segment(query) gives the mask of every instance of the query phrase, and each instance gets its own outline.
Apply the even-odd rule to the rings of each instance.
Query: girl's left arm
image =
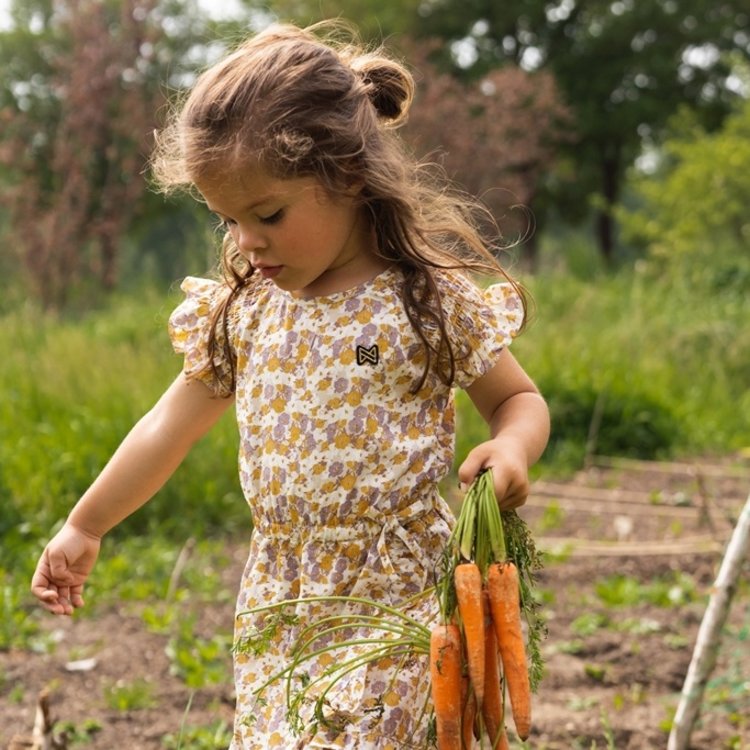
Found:
[[[458,470],[459,481],[469,484],[483,468],[492,468],[495,492],[501,509],[507,510],[524,504],[529,493],[530,486],[528,474],[529,468],[542,454],[549,438],[550,428],[549,412],[546,403],[531,379],[506,347],[502,352],[498,361],[491,369],[465,390],[476,408],[489,426],[491,438],[477,446],[470,452]]]

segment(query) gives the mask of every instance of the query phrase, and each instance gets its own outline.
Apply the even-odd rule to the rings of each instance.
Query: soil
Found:
[[[549,632],[541,647],[547,671],[534,700],[534,729],[525,747],[541,750],[608,748],[643,750],[666,748],[668,727],[678,701],[708,597],[735,521],[750,489],[750,469],[736,461],[703,461],[680,465],[594,460],[589,468],[564,482],[537,481],[523,511],[540,549],[550,554],[537,580]],[[227,680],[194,691],[172,672],[166,650],[169,635],[150,632],[136,606],[99,612],[95,618],[44,618],[43,626],[58,642],[50,654],[16,651],[0,652],[0,748],[6,749],[13,734],[31,735],[39,691],[48,688],[54,718],[72,722],[82,736],[86,720],[95,720],[100,729],[68,747],[151,750],[167,747],[165,736],[179,734],[180,725],[230,727],[234,706],[227,653]],[[701,714],[692,734],[690,748],[710,750],[750,748],[750,563],[746,562],[723,635],[719,657],[704,694]],[[104,698],[111,686],[140,684],[146,681],[155,706],[134,710],[115,710]],[[231,630],[232,605],[223,600],[202,606],[196,629],[205,636]],[[245,545],[229,547],[230,564],[223,574],[223,583],[233,591],[244,563]],[[93,659],[86,671],[70,671],[70,662]],[[195,740],[182,747],[215,747]]]

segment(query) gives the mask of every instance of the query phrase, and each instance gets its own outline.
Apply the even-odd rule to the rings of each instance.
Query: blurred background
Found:
[[[151,190],[146,166],[153,135],[171,100],[232,45],[275,19],[303,24],[338,15],[357,24],[365,41],[385,44],[411,66],[419,93],[403,135],[415,152],[439,163],[460,186],[486,201],[503,233],[508,269],[531,290],[535,303],[531,325],[513,349],[549,401],[553,419],[552,441],[534,476],[570,477],[594,456],[744,462],[750,455],[750,16],[747,0],[348,0],[279,0],[275,2],[188,0],[0,0],[0,584],[0,648],[48,649],[28,603],[27,581],[42,546],[133,424],[181,369],[166,336],[166,319],[179,298],[177,283],[187,274],[205,274],[216,265],[218,234],[206,210],[188,198],[165,199]],[[183,540],[235,534],[246,541],[251,521],[236,481],[236,430],[229,415],[197,448],[152,504],[117,530],[93,587],[95,594],[147,599],[168,590]],[[459,393],[458,463],[486,429]],[[212,587],[205,565],[195,580]],[[212,646],[225,656],[229,635]]]
[[[536,305],[528,332],[515,343],[516,353],[549,399],[555,427],[541,471],[572,472],[594,453],[648,458],[740,454],[750,446],[750,302],[750,102],[750,31],[746,3],[657,0],[598,2],[386,0],[252,2],[248,0],[3,0],[0,16],[0,342],[4,354],[0,408],[0,534],[42,536],[62,518],[132,424],[180,368],[165,335],[165,319],[177,300],[175,285],[184,275],[205,273],[216,265],[218,232],[204,208],[188,198],[166,200],[151,189],[146,164],[153,136],[171,100],[204,68],[242,38],[276,19],[304,24],[340,14],[356,24],[366,42],[383,43],[409,63],[418,81],[418,96],[403,135],[415,152],[438,162],[459,185],[482,198],[492,210],[509,248],[505,263],[532,292]],[[159,498],[165,509],[177,498],[211,495],[212,500],[176,518],[156,510],[133,524],[222,524],[226,515],[245,518],[234,475],[235,434],[229,419]],[[459,394],[462,417],[458,459],[484,432]]]

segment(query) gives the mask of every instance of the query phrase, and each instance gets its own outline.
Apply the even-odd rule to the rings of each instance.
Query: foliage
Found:
[[[2,318],[0,325],[0,345],[8,355],[0,374],[0,388],[5,396],[0,403],[0,421],[4,426],[0,447],[0,492],[5,506],[0,521],[0,565],[32,539],[45,540],[107,461],[128,430],[153,403],[178,372],[181,362],[170,350],[165,330],[167,311],[174,303],[143,291],[129,298],[113,298],[110,308],[79,319],[57,319],[29,305]],[[250,529],[251,516],[239,490],[236,468],[237,435],[230,414],[192,452],[186,462],[145,511],[134,515],[119,528],[118,534],[172,536],[183,541],[191,536],[205,536],[218,529]]]
[[[224,750],[232,739],[232,729],[224,720],[216,720],[205,726],[185,726],[177,736],[171,733],[164,736],[162,742],[163,746],[169,750],[179,750],[187,747],[191,750]]]
[[[577,140],[566,150],[571,168],[554,193],[555,206],[569,218],[586,216],[596,195],[599,216],[598,233],[602,252],[611,254],[615,241],[610,215],[625,177],[625,169],[639,153],[643,137],[657,142],[665,123],[680,105],[689,106],[710,129],[718,126],[736,96],[729,80],[735,62],[723,53],[733,52],[747,60],[750,54],[747,35],[742,31],[747,23],[747,5],[740,0],[714,4],[698,0],[683,2],[632,1],[562,2],[551,4],[545,0],[515,0],[511,2],[443,0],[422,5],[419,18],[412,21],[420,34],[446,39],[445,49],[469,62],[468,73],[479,77],[506,60],[530,69],[540,68],[553,74],[564,99],[573,111]]]
[[[4,574],[5,581],[0,588],[0,651],[37,645],[43,647],[36,650],[44,650],[43,641],[39,640],[40,630],[37,620],[30,617],[24,606],[25,598],[17,588],[12,585]]]
[[[674,135],[664,143],[661,169],[654,175],[636,175],[633,182],[638,205],[619,211],[626,239],[647,246],[652,270],[658,274],[682,279],[693,287],[700,286],[725,294],[747,295],[750,288],[750,223],[746,209],[750,201],[750,102],[744,102],[726,121],[720,130],[709,134],[686,113],[673,121]]]
[[[639,272],[623,271],[611,276],[601,276],[589,282],[558,274],[536,277],[528,282],[538,310],[527,331],[513,343],[512,351],[540,386],[552,409],[552,439],[543,459],[546,468],[569,469],[582,466],[590,432],[596,436],[596,451],[653,458],[709,452],[724,453],[750,445],[750,433],[743,415],[750,409],[750,331],[746,325],[750,314],[750,297],[674,285],[671,278],[657,279]],[[459,431],[457,441],[457,460],[461,462],[470,448],[486,438],[486,426],[472,411],[464,394],[459,392]]]
[[[564,156],[541,185],[533,207],[541,223],[546,212],[557,213],[569,221],[585,219],[594,208],[598,214],[596,229],[601,250],[610,258],[616,241],[611,212],[621,193],[627,168],[640,153],[643,142],[658,143],[666,123],[681,104],[687,106],[709,130],[718,127],[736,97],[734,82],[737,61],[749,59],[746,2],[734,0],[718,4],[695,0],[680,3],[639,0],[580,2],[573,0],[512,0],[500,3],[495,0],[435,0],[397,4],[391,0],[381,3],[382,15],[373,11],[372,0],[358,0],[347,8],[347,16],[361,25],[371,37],[412,36],[419,39],[440,40],[441,68],[476,81],[507,64],[552,75],[562,99],[571,108],[576,139],[563,146]],[[262,5],[284,17],[314,20],[341,13],[339,7],[327,0],[273,0]],[[244,0],[247,7],[258,7],[257,0]]]
[[[549,171],[561,143],[569,139],[570,112],[563,104],[552,76],[542,71],[530,73],[514,65],[491,70],[478,81],[463,81],[454,75],[441,71],[431,60],[439,46],[435,43],[417,44],[402,40],[401,45],[407,51],[410,62],[418,71],[419,78],[416,98],[404,136],[420,156],[428,155],[441,163],[449,177],[471,194],[481,197],[509,238],[527,238],[533,227],[528,211],[533,208],[544,175]]]
[[[78,723],[69,720],[59,721],[55,723],[53,731],[54,735],[61,735],[65,738],[65,742],[75,745],[85,745],[90,744],[97,733],[101,731],[103,727],[99,721],[95,719],[88,718]]]
[[[228,658],[232,643],[232,633],[217,633],[208,638],[199,637],[194,631],[194,619],[189,617],[181,620],[176,634],[170,638],[166,651],[171,663],[170,672],[177,676],[190,688],[199,689],[211,684],[220,684],[228,681],[230,670]]]
[[[599,599],[609,607],[631,607],[639,603],[646,602],[655,606],[669,608],[681,606],[696,599],[696,589],[695,582],[691,576],[676,571],[670,574],[643,583],[631,576],[620,574],[611,575],[599,580],[595,584],[595,592]]]
[[[179,28],[169,22],[171,0],[67,0],[55,3],[15,4],[16,27],[0,33],[0,181],[4,183],[0,205],[7,212],[12,246],[24,266],[32,290],[46,307],[61,307],[73,297],[91,298],[99,289],[110,290],[116,285],[123,236],[143,208],[147,183],[141,178],[158,112],[164,102],[163,89],[183,66],[172,55],[180,46],[168,32]]]
[[[106,686],[104,690],[105,702],[110,709],[121,712],[136,711],[156,707],[158,703],[154,695],[154,687],[152,683],[142,678],[131,682],[126,682],[119,680],[114,684]]]

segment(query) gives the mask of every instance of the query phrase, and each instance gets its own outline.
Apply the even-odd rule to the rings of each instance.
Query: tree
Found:
[[[744,295],[750,287],[750,223],[746,209],[750,202],[750,102],[745,102],[726,119],[721,129],[709,133],[687,112],[673,121],[674,134],[664,142],[659,170],[655,174],[635,175],[632,181],[636,206],[617,210],[625,238],[646,248],[651,262],[659,271],[681,276],[691,283],[736,288]]]
[[[612,259],[615,243],[612,210],[618,200],[627,167],[640,152],[643,138],[658,140],[668,119],[681,104],[692,108],[709,130],[718,127],[737,97],[733,89],[731,51],[747,59],[750,55],[750,36],[747,32],[749,14],[745,0],[685,0],[679,3],[672,0],[570,0],[512,0],[500,3],[493,0],[434,0],[422,4],[420,20],[414,27],[419,34],[446,40],[446,54],[465,76],[480,77],[493,68],[509,61],[528,69],[550,70],[574,114],[577,139],[568,153],[575,164],[575,181],[567,183],[556,198],[572,218],[589,210],[591,197],[596,195],[598,241],[605,259]]]
[[[439,160],[449,176],[471,195],[479,196],[495,217],[508,245],[524,240],[526,253],[523,259],[530,267],[535,264],[534,219],[529,210],[534,207],[543,176],[554,160],[560,144],[568,138],[566,126],[570,119],[568,110],[561,101],[553,78],[545,72],[529,73],[514,65],[490,70],[481,80],[464,82],[440,70],[428,60],[436,45],[411,44],[409,56],[417,71],[419,79],[416,99],[406,129],[406,136],[419,155],[431,155]]]
[[[376,45],[385,39],[389,51],[402,54],[417,76],[417,96],[403,135],[420,156],[426,156],[439,162],[450,178],[471,195],[479,196],[491,211],[510,245],[521,239],[526,240],[524,261],[533,266],[535,258],[534,211],[542,182],[559,149],[560,142],[570,140],[570,117],[552,77],[546,72],[531,73],[513,65],[485,69],[479,79],[459,76],[455,66],[446,66],[441,58],[446,45],[439,39],[414,38],[423,3],[411,0],[405,3],[392,0],[355,0],[346,7],[347,19],[355,24],[366,43]],[[281,19],[293,17],[301,25],[339,16],[341,7],[329,0],[312,3],[307,0],[275,0],[266,7]],[[246,0],[246,6],[254,6],[253,0]]]
[[[9,217],[13,243],[25,267],[33,290],[46,307],[62,307],[74,292],[89,293],[98,288],[113,289],[117,279],[117,262],[122,236],[142,206],[147,184],[142,174],[158,112],[163,104],[168,65],[178,74],[183,66],[174,63],[174,45],[168,36],[170,6],[158,0],[59,0],[53,2],[39,1],[14,5],[15,28],[3,34],[2,54],[8,63],[0,77],[0,167],[5,184],[1,199]]]

